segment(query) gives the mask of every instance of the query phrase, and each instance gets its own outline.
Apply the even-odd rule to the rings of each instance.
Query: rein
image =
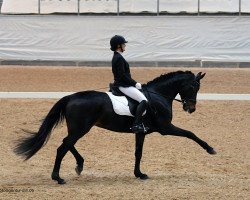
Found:
[[[188,99],[185,98],[180,100],[175,98],[172,100],[174,100],[183,104],[187,103],[189,101],[196,103],[198,101],[195,99],[190,99],[186,98]],[[167,99],[171,99],[169,96],[163,95],[159,93],[151,91],[148,90],[146,85],[144,85],[143,89],[148,93],[157,94],[155,95],[161,96]],[[196,81],[196,84],[200,85],[200,83]]]
[[[147,87],[145,87],[145,90],[147,93],[152,93],[152,94],[155,94],[159,96],[161,96],[167,99],[171,99],[169,96],[163,95],[159,93],[153,92],[148,90]],[[185,100],[180,100],[175,98],[175,99],[172,100],[178,101],[177,102],[184,103],[185,102]],[[150,96],[150,95],[149,96]],[[150,97],[151,98],[151,97]]]
[[[171,99],[169,96],[163,95],[162,94],[150,91],[147,90],[149,93],[156,94],[156,95],[161,96],[167,99]],[[183,103],[184,100],[180,100],[175,98],[176,99],[172,99],[178,102]]]
[[[148,90],[147,87],[144,86],[143,89],[144,90],[148,93],[157,94],[155,95],[161,96],[167,99],[171,99],[169,96],[163,95],[159,93],[151,91]],[[187,102],[187,101],[191,101],[196,102],[196,100],[194,99],[182,99],[180,100],[175,98],[172,100],[174,100],[183,104]],[[108,89],[110,87],[105,87],[101,88],[95,89],[96,90]],[[150,94],[149,97],[151,100]]]

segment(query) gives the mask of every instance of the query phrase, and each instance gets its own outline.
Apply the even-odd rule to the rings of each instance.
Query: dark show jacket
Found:
[[[131,78],[130,70],[129,65],[127,62],[120,53],[116,52],[115,51],[112,60],[112,70],[114,77],[114,86],[118,86],[126,87],[135,86],[137,82]]]

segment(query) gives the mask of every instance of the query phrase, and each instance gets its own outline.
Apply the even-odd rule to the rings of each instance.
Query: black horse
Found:
[[[133,117],[117,115],[113,110],[111,101],[107,94],[103,92],[93,91],[80,92],[61,98],[51,109],[41,125],[37,133],[32,134],[27,138],[21,139],[15,149],[16,154],[24,156],[26,160],[30,159],[48,140],[52,130],[65,118],[68,130],[68,135],[63,140],[63,142],[57,150],[57,154],[54,167],[52,174],[52,179],[58,181],[59,184],[65,184],[64,180],[60,178],[59,173],[61,162],[66,153],[69,151],[74,155],[77,164],[76,171],[79,176],[83,169],[84,159],[74,147],[75,143],[91,129],[94,125],[106,129],[117,132],[131,133],[131,127],[133,123]],[[143,86],[143,91],[149,101],[150,105],[144,118],[144,122],[145,126],[149,127],[147,134],[154,132],[158,132],[162,135],[170,135],[186,137],[195,141],[210,154],[216,154],[215,150],[204,141],[198,138],[194,133],[177,127],[172,124],[172,107],[173,101],[179,92],[184,110],[190,113],[195,111],[197,93],[200,87],[200,81],[205,75],[200,72],[196,75],[189,71],[178,71],[162,75],[149,82]],[[137,133],[135,136],[136,142],[134,175],[142,179],[148,179],[147,175],[141,172],[140,168],[140,164],[142,153],[145,134]]]

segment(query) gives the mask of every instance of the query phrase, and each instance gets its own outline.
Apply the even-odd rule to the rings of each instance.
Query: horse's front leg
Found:
[[[140,170],[140,163],[142,155],[143,147],[145,136],[145,134],[140,133],[136,133],[138,134],[135,134],[136,139],[135,150],[135,161],[134,174],[136,177],[144,180],[150,178],[145,174],[143,174]]]
[[[216,151],[204,141],[199,138],[193,133],[189,131],[179,128],[171,124],[168,125],[168,126],[163,129],[165,130],[160,131],[160,134],[165,135],[170,135],[177,136],[186,137],[190,139],[191,139],[197,143],[203,148],[210,154],[216,154]]]

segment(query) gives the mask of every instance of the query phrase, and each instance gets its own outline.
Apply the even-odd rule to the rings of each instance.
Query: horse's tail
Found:
[[[37,133],[35,132],[26,131],[26,132],[33,133],[32,135],[26,138],[23,138],[19,140],[17,145],[14,151],[17,155],[21,155],[22,156],[27,160],[29,159],[41,149],[47,142],[51,134],[52,129],[56,127],[59,123],[63,121],[65,117],[65,108],[69,100],[70,96],[65,96],[56,103],[51,109],[43,121]]]

